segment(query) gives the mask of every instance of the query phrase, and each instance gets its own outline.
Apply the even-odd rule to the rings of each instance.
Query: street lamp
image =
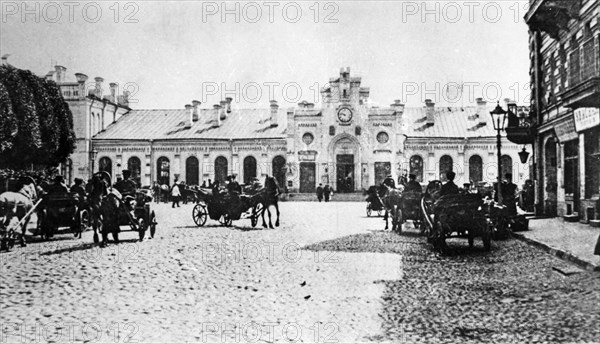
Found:
[[[98,151],[94,149],[95,150],[90,151],[90,160],[91,160],[90,164],[91,168],[90,172],[90,176],[89,178],[91,179],[93,175],[94,171],[95,160],[96,160],[98,153]]]
[[[497,106],[494,110],[490,112],[494,129],[497,131],[497,149],[498,155],[497,159],[498,167],[497,183],[498,201],[499,205],[502,205],[502,201],[501,184],[502,179],[501,172],[502,174],[501,161],[501,131],[503,131],[505,127],[505,123],[508,112],[501,107],[498,102]]]

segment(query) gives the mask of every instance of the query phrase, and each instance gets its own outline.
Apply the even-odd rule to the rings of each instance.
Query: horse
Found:
[[[389,214],[391,211],[392,219],[392,232],[396,232],[396,230],[399,234],[402,230],[402,200],[401,196],[404,189],[404,187],[400,185],[397,189],[385,184],[381,184],[377,194],[380,198],[382,203],[385,210],[384,220],[386,223],[385,230],[388,230],[389,226],[388,224]]]
[[[280,213],[278,205],[278,201],[280,192],[280,189],[276,180],[273,176],[266,176],[264,184],[264,193],[261,202],[263,206],[262,217],[262,224],[265,229],[267,226],[264,215],[265,215],[265,210],[268,214],[269,222],[269,228],[274,229],[273,225],[271,221],[271,215],[270,206],[274,206],[276,211],[277,217],[275,224],[276,228],[280,225],[279,216],[280,218]]]
[[[19,191],[15,192],[8,191],[0,194],[0,218],[5,218],[0,224],[7,229],[13,217],[16,216],[19,222],[24,221],[22,224],[22,232],[20,238],[20,244],[22,247],[26,246],[25,239],[25,233],[31,216],[31,212],[38,200],[38,191],[32,178],[24,177],[19,179],[20,186]]]

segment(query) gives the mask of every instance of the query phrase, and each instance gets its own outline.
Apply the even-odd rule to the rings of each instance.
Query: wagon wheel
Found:
[[[147,224],[144,220],[143,217],[140,217],[137,219],[138,227],[139,240],[142,242],[145,236],[145,233],[147,229]]]
[[[396,233],[398,234],[401,234],[402,230],[403,221],[403,215],[402,210],[399,206],[395,211],[393,218],[393,227],[397,228],[396,229]]]
[[[89,213],[88,211],[84,209],[79,214],[78,233],[76,233],[76,237],[80,238],[82,237],[82,233],[88,229],[89,217]]]
[[[440,220],[437,220],[434,226],[433,231],[432,240],[434,248],[440,251],[440,252],[444,252],[447,246],[446,245],[444,230],[443,224],[442,224]]]
[[[371,204],[369,203],[367,203],[366,211],[367,215],[367,217],[370,217],[372,213]]]
[[[492,230],[492,226],[487,224],[487,221],[483,220],[481,220],[479,225],[480,227],[481,235],[485,251],[489,251],[491,250]]]
[[[251,219],[251,223],[252,227],[255,227],[257,225],[259,216],[264,212],[264,208],[262,204],[263,203],[257,203],[253,208]]]
[[[193,219],[197,226],[202,226],[206,223],[208,215],[206,208],[207,207],[202,204],[196,204],[193,209],[192,215]]]
[[[156,230],[157,225],[155,212],[153,210],[150,215],[149,223],[148,224],[150,231],[150,238],[154,238]]]

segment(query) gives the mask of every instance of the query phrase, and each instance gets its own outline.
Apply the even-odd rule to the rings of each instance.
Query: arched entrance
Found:
[[[191,156],[186,159],[186,177],[185,181],[187,185],[199,185],[199,162],[198,160],[195,156]]]
[[[543,192],[544,208],[544,214],[548,216],[556,216],[557,204],[557,142],[551,137],[546,142],[544,146],[544,166],[543,175],[544,188]]]
[[[228,168],[228,162],[226,158],[222,156],[220,156],[215,159],[215,176],[214,180],[219,182],[222,186],[225,181],[226,181]]]
[[[360,165],[360,145],[356,138],[347,134],[340,134],[337,139],[332,140],[329,149],[330,162],[335,164],[334,174],[334,189],[338,192],[354,192],[357,185],[360,185],[361,179],[359,173],[360,169],[356,167]]]
[[[285,181],[285,167],[286,161],[284,157],[280,156],[277,156],[273,158],[272,165],[272,170],[273,168],[272,174],[275,178],[282,189],[285,189],[286,186]]]
[[[244,184],[248,184],[256,177],[257,173],[257,163],[255,158],[251,156],[248,156],[244,159],[243,164],[244,180]]]
[[[160,157],[157,161],[157,180],[160,185],[170,185],[170,162],[168,158],[164,157]]]

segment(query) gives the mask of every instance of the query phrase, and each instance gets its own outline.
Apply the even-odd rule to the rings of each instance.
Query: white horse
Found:
[[[12,192],[10,191],[0,194],[0,218],[4,218],[0,222],[0,226],[6,229],[15,215],[21,224],[22,232],[20,238],[20,242],[21,246],[25,246],[25,234],[32,211],[38,199],[38,193],[34,181],[29,178],[22,178],[19,182],[22,184],[18,192]]]

